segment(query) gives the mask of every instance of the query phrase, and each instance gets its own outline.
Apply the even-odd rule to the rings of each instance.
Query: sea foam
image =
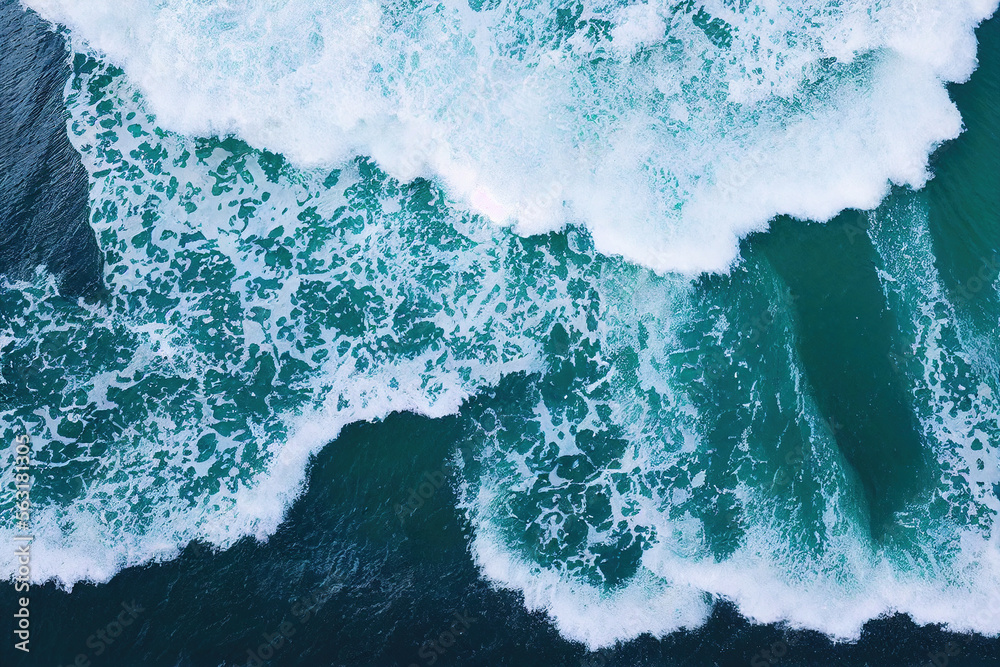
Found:
[[[907,369],[915,411],[939,460],[943,505],[960,517],[983,516],[983,525],[921,517],[921,505],[900,520],[898,541],[877,545],[865,533],[859,491],[813,401],[794,349],[792,316],[780,280],[757,259],[732,269],[739,238],[781,212],[822,221],[847,206],[874,207],[893,183],[920,187],[928,177],[927,153],[962,128],[943,83],[967,78],[975,63],[974,25],[996,7],[994,2],[953,3],[946,11],[929,2],[764,5],[738,15],[725,5],[581,5],[577,15],[507,3],[394,6],[290,2],[113,4],[32,1],[44,16],[68,26],[74,47],[123,66],[125,74],[80,55],[68,98],[73,139],[91,175],[93,220],[105,256],[112,298],[102,306],[65,303],[47,277],[0,292],[9,320],[0,334],[0,350],[32,371],[3,422],[24,421],[48,458],[40,462],[34,580],[105,581],[123,567],[170,557],[194,538],[226,547],[242,536],[268,537],[303,487],[308,458],[349,423],[407,409],[438,417],[507,374],[533,374],[523,405],[496,405],[470,417],[480,428],[479,451],[466,468],[461,501],[474,526],[472,552],[487,578],[523,593],[527,606],[548,612],[563,635],[594,647],[702,623],[714,598],[731,599],[746,616],[853,638],[866,619],[896,610],[961,630],[1000,633],[997,591],[1000,567],[988,488],[996,453],[976,449],[974,414],[998,413],[986,390],[972,412],[949,411],[962,392],[934,371],[946,342],[925,316],[947,306],[932,275],[918,274],[910,292],[886,297],[913,320],[914,349],[927,365]],[[745,271],[714,296],[674,273]],[[530,236],[568,223],[579,225],[558,252]],[[888,272],[909,276],[913,269],[876,233]],[[441,203],[442,197],[528,237],[522,238]],[[733,543],[714,524],[723,513],[741,532]],[[202,138],[233,133],[256,147]],[[71,482],[67,499],[44,489]],[[661,276],[601,254],[620,254]],[[802,534],[822,536],[823,546],[802,543]]]
[[[996,9],[996,0],[960,0],[944,6],[934,1],[748,3],[740,12],[720,0],[698,2],[470,3],[460,0],[408,4],[346,1],[260,0],[211,4],[188,1],[134,3],[30,0],[25,4],[68,28],[76,49],[90,49],[123,67],[165,127],[190,136],[237,135],[257,147],[281,153],[300,165],[336,165],[359,153],[371,157],[390,174],[405,181],[419,175],[437,179],[456,202],[524,235],[554,230],[569,223],[587,226],[601,252],[616,254],[660,272],[726,271],[736,259],[739,239],[780,213],[822,222],[845,208],[874,208],[893,183],[920,188],[928,177],[927,156],[935,146],[958,135],[962,123],[943,86],[968,78],[976,63],[974,27]]]

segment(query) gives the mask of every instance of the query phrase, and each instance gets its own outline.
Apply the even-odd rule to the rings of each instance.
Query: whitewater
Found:
[[[79,3],[36,0],[27,4],[48,19],[70,28],[71,40],[124,68],[163,125],[188,136],[236,136],[304,165],[337,164],[359,154],[371,157],[394,178],[434,177],[457,202],[525,235],[555,230],[569,222],[587,226],[600,252],[619,255],[660,272],[723,271],[736,260],[738,239],[782,213],[822,222],[845,208],[873,208],[892,183],[920,187],[927,179],[926,159],[934,145],[957,136],[962,124],[943,84],[967,79],[975,65],[974,27],[997,8],[993,0],[894,2],[782,2],[545,3],[524,6],[515,2],[382,4],[378,2],[245,2]]]
[[[0,291],[0,352],[31,370],[20,393],[0,404],[5,439],[28,424],[39,452],[34,580],[106,582],[125,567],[172,558],[194,538],[226,548],[245,535],[267,540],[304,487],[310,458],[348,424],[406,410],[434,417],[459,413],[467,423],[474,456],[455,455],[462,509],[474,528],[470,553],[487,579],[523,593],[526,607],[546,611],[562,634],[591,648],[702,625],[717,598],[732,600],[747,618],[856,639],[866,620],[896,611],[959,631],[1000,634],[1000,494],[1000,385],[974,343],[976,328],[957,315],[934,270],[925,203],[916,192],[896,203],[893,187],[919,190],[929,181],[929,155],[964,127],[946,85],[967,80],[977,66],[975,28],[998,8],[995,1],[778,2],[329,2],[278,0],[210,3],[28,0],[25,4],[67,32],[75,70],[66,90],[70,137],[90,175],[91,221],[105,256],[108,303],[67,303],[47,273]],[[846,209],[878,210],[867,214],[886,301],[899,313],[910,362],[899,370],[929,460],[925,483],[895,508],[899,534],[875,537],[865,490],[836,444],[836,426],[823,419],[795,348],[794,297],[764,257],[740,254],[741,241],[782,215],[825,223]],[[511,376],[528,378],[517,400],[464,406]],[[713,522],[729,512],[740,529],[732,536]],[[3,452],[1,481],[8,490],[11,452]],[[0,567],[12,577],[14,560],[4,553]]]

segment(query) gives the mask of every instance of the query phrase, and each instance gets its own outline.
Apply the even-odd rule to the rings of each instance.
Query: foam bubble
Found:
[[[63,300],[49,274],[0,289],[5,365],[2,436],[13,441],[23,424],[35,442],[33,581],[105,581],[124,567],[172,557],[189,541],[200,538],[224,547],[247,535],[266,540],[302,489],[309,457],[354,421],[379,419],[396,410],[437,417],[456,411],[463,400],[504,374],[531,369],[538,347],[530,333],[546,311],[513,322],[494,318],[508,309],[509,267],[495,261],[512,237],[472,220],[452,224],[431,186],[405,188],[364,162],[335,171],[298,171],[275,155],[255,152],[243,143],[191,139],[164,132],[146,112],[134,91],[116,70],[79,55],[68,91],[71,137],[91,175],[92,222],[105,255],[109,300],[98,304]],[[0,480],[11,489],[12,451],[2,450]],[[0,559],[5,572],[17,571],[8,553]],[[4,492],[0,504],[11,512],[14,494]],[[562,303],[557,288],[550,305]]]
[[[480,404],[465,415],[479,449],[466,465],[462,501],[474,527],[473,554],[490,580],[523,592],[528,607],[546,610],[564,635],[592,647],[701,624],[714,598],[730,598],[746,616],[855,638],[865,620],[895,610],[960,630],[1000,633],[996,591],[1000,583],[993,450],[997,390],[966,360],[924,238],[906,237],[918,214],[876,238],[889,302],[910,317],[912,406],[937,457],[941,484],[897,518],[900,534],[881,544],[865,533],[861,494],[813,400],[795,355],[793,318],[781,280],[754,256],[706,290],[672,273],[727,269],[741,236],[779,212],[823,220],[846,206],[874,207],[892,183],[923,185],[928,151],[962,125],[941,84],[967,76],[974,62],[973,26],[994,4],[969,1],[940,10],[931,3],[840,3],[839,8],[737,14],[720,3],[703,3],[689,13],[673,5],[587,6],[571,26],[553,20],[553,7],[440,5],[434,9],[296,2],[87,4],[39,0],[32,5],[70,26],[77,47],[87,44],[125,67],[126,74],[79,55],[68,95],[71,134],[91,175],[93,223],[105,254],[111,299],[98,306],[60,300],[51,276],[0,290],[6,389],[2,423],[25,422],[38,440],[35,581],[106,580],[123,567],[169,557],[193,538],[227,546],[246,534],[265,540],[302,489],[308,457],[349,423],[407,409],[439,417],[505,375],[531,373],[522,396]],[[550,239],[522,238],[449,207],[446,197],[528,235],[577,221],[587,229]],[[235,141],[193,137],[231,132],[294,160]],[[596,246],[669,274],[661,276],[595,252]],[[0,487],[10,489],[10,451],[1,450]],[[891,244],[905,240],[919,250],[913,264]],[[400,180],[430,175],[445,189]]]
[[[592,337],[585,322],[568,331],[574,377],[567,381],[564,362],[553,360],[523,396],[471,413],[476,437],[491,442],[467,468],[461,500],[475,527],[472,553],[484,574],[497,585],[522,592],[527,608],[545,611],[563,635],[595,649],[647,633],[657,636],[698,625],[716,599],[730,600],[750,620],[818,631],[840,640],[856,640],[869,619],[900,612],[920,623],[939,623],[957,631],[1000,634],[998,608],[997,463],[997,409],[947,330],[955,319],[945,316],[927,239],[926,219],[917,206],[876,235],[884,256],[887,291],[902,285],[909,302],[887,293],[895,311],[912,318],[916,343],[907,373],[915,414],[923,421],[925,445],[935,459],[927,488],[898,510],[886,535],[874,537],[863,488],[836,443],[836,426],[822,418],[797,358],[791,303],[780,280],[760,257],[750,256],[732,283],[741,287],[690,292],[653,281],[642,283],[623,272],[621,286],[600,289],[601,316],[608,333]]]
[[[962,124],[943,84],[968,78],[975,64],[975,25],[996,9],[996,0],[964,0],[941,7],[936,1],[846,2],[751,3],[740,11],[723,2],[585,2],[569,17],[560,3],[491,5],[452,0],[411,4],[253,0],[215,5],[186,0],[128,5],[102,0],[83,4],[66,0],[28,0],[44,17],[68,26],[77,49],[90,48],[123,67],[166,127],[193,136],[236,134],[256,146],[281,153],[300,165],[337,164],[358,153],[373,157],[386,172],[405,180],[418,175],[435,177],[457,202],[523,234],[543,233],[570,223],[587,226],[601,252],[620,255],[660,272],[726,271],[737,257],[738,239],[780,214],[825,221],[846,207],[873,208],[893,183],[918,188],[927,180],[927,155],[937,144],[956,137]]]

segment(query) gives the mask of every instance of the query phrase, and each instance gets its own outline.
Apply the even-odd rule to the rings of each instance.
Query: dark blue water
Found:
[[[561,639],[544,616],[526,613],[518,594],[495,591],[482,580],[465,550],[468,527],[455,509],[454,494],[446,484],[401,524],[384,524],[385,504],[403,501],[424,472],[442,469],[454,438],[462,437],[457,419],[431,420],[403,413],[378,424],[353,425],[318,457],[311,471],[309,487],[280,530],[263,545],[248,539],[222,554],[192,544],[177,561],[126,570],[104,585],[79,584],[70,595],[49,585],[32,590],[33,635],[31,656],[18,655],[7,641],[2,648],[3,665],[43,666],[70,665],[78,654],[97,667],[211,667],[253,664],[250,654],[287,623],[294,629],[267,664],[312,667],[340,665],[381,667],[419,665],[460,666],[501,665],[533,667],[674,665],[734,667],[745,665],[916,667],[954,651],[947,664],[967,667],[1000,665],[1000,641],[918,627],[903,616],[869,622],[858,643],[835,645],[820,634],[751,624],[726,604],[719,604],[705,627],[659,640],[647,638],[595,653]],[[117,619],[125,602],[144,608],[113,643],[87,639]],[[456,612],[472,621],[445,651],[430,646],[454,626]],[[13,614],[13,586],[0,586],[6,618]],[[387,459],[398,463],[388,476],[380,468]]]
[[[69,72],[63,40],[34,13],[23,11],[15,0],[4,0],[0,5],[0,88],[3,92],[3,102],[0,106],[0,210],[0,274],[19,279],[29,277],[40,264],[63,279],[63,293],[68,296],[97,293],[102,286],[102,261],[93,232],[88,223],[87,175],[66,135],[67,112],[63,100],[63,91]]]

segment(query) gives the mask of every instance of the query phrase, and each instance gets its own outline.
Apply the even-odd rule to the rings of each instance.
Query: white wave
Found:
[[[0,403],[0,435],[12,441],[23,423],[35,444],[32,582],[55,580],[68,587],[81,580],[106,581],[122,568],[173,557],[194,538],[226,548],[245,535],[264,540],[277,529],[292,501],[303,491],[309,457],[336,437],[344,425],[407,410],[436,418],[457,411],[463,400],[507,373],[530,370],[538,357],[537,343],[527,334],[547,314],[543,309],[514,323],[493,318],[507,308],[508,267],[495,261],[509,233],[496,237],[475,220],[451,225],[438,214],[438,234],[420,226],[419,205],[393,181],[380,185],[351,164],[336,176],[265,165],[260,154],[239,155],[158,129],[123,76],[108,76],[101,70],[71,80],[68,90],[71,138],[91,176],[92,222],[106,256],[106,280],[112,296],[98,305],[62,300],[49,274],[1,290],[3,354],[22,355],[14,372],[26,385]],[[13,449],[0,449],[0,505],[12,511]],[[0,571],[13,576],[17,560],[10,551],[0,557]],[[556,288],[550,306],[565,305]]]
[[[918,331],[912,358],[914,410],[924,424],[925,445],[934,460],[928,486],[898,511],[886,536],[873,537],[863,489],[833,438],[837,427],[821,418],[797,356],[791,314],[774,308],[783,293],[759,264],[752,267],[755,283],[719,303],[682,307],[676,299],[645,299],[607,306],[601,322],[641,321],[651,333],[643,345],[618,333],[602,340],[602,358],[617,359],[612,341],[639,352],[640,381],[623,383],[600,396],[581,378],[573,389],[589,407],[579,429],[620,427],[629,436],[621,453],[608,446],[582,451],[542,402],[534,411],[543,436],[527,434],[519,443],[501,430],[484,428],[482,437],[499,442],[485,451],[462,489],[462,503],[474,526],[472,554],[482,571],[495,585],[520,592],[528,609],[544,611],[563,635],[594,650],[646,634],[657,636],[702,624],[715,600],[729,600],[751,621],[818,631],[837,640],[857,640],[868,620],[895,613],[907,613],[918,624],[942,624],[954,631],[1000,635],[1000,536],[995,529],[1000,474],[995,449],[998,410],[988,392],[983,392],[942,332],[952,325],[936,283],[924,219],[916,209],[876,235],[879,250],[895,259],[882,274],[905,276],[910,303],[890,302]],[[712,344],[702,342],[687,360],[676,322],[686,310],[697,341],[716,335],[725,350],[725,372],[714,373],[723,403],[713,406],[714,393],[698,404],[696,395],[710,390],[713,382],[678,381],[688,363],[709,375]],[[711,524],[720,514],[735,543],[721,550],[710,543]],[[566,458],[585,459],[595,467],[584,479],[566,480]],[[606,573],[635,560],[635,571],[625,581],[613,581]],[[600,400],[615,407],[597,428],[587,421],[601,410]],[[660,319],[635,313],[661,301],[667,305]],[[587,516],[588,533],[574,535],[573,517]],[[666,410],[653,411],[646,393],[652,386]],[[591,500],[603,496],[610,500],[607,513],[591,507]],[[740,302],[753,289],[761,290],[768,300]],[[733,496],[738,513],[726,516],[725,495]],[[554,444],[561,458],[552,464],[543,451]],[[790,468],[773,475],[768,459]],[[768,324],[741,331],[740,320]],[[726,438],[741,437],[733,451],[727,451]],[[642,545],[639,557],[629,553],[637,540]],[[724,437],[713,431],[723,421]],[[781,455],[791,444],[793,456]]]
[[[844,208],[874,208],[892,183],[920,188],[926,180],[928,152],[958,134],[962,124],[943,84],[968,78],[976,63],[974,27],[996,9],[997,0],[892,0],[875,5],[862,1],[751,2],[741,13],[720,0],[695,3],[586,1],[571,21],[562,3],[520,4],[512,0],[468,4],[463,0],[393,3],[370,0],[231,0],[223,3],[26,0],[46,18],[69,27],[76,49],[89,48],[123,67],[165,127],[192,136],[236,134],[256,146],[284,154],[300,165],[337,164],[358,153],[371,156],[389,173],[405,181],[419,175],[436,177],[457,202],[523,234],[541,233],[571,223],[588,227],[600,252],[617,254],[660,272],[725,271],[736,258],[739,238],[780,214],[825,221]]]

